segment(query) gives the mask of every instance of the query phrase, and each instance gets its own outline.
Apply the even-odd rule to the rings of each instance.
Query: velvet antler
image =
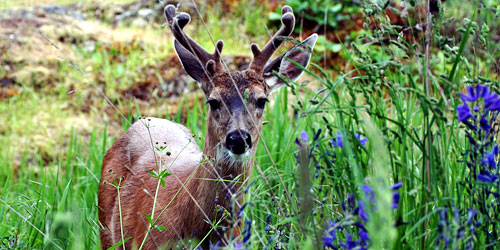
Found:
[[[282,18],[281,16],[282,27],[278,31],[264,47],[261,51],[255,43],[251,44],[251,49],[254,57],[249,68],[258,74],[262,74],[265,65],[272,55],[283,42],[283,37],[288,37],[292,32],[294,28],[295,23],[295,19],[292,8],[286,4],[282,9]]]
[[[198,58],[203,65],[208,71],[212,76],[218,71],[223,70],[221,60],[221,53],[224,45],[223,41],[219,40],[216,45],[214,53],[210,54],[184,32],[183,29],[190,21],[191,19],[190,15],[184,12],[176,13],[176,7],[173,5],[167,5],[164,10],[169,26],[175,38],[174,44],[177,46],[181,45],[190,52]]]

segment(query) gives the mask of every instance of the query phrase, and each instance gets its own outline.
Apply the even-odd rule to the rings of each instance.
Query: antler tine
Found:
[[[251,44],[251,49],[254,57],[250,66],[250,69],[257,73],[262,73],[264,67],[268,60],[281,44],[284,40],[279,37],[286,37],[290,35],[293,31],[295,23],[295,19],[291,6],[285,5],[282,9],[282,16],[281,18],[282,26],[278,32],[270,40],[261,51],[255,43]]]
[[[203,64],[209,69],[212,68],[214,69],[213,74],[217,70],[222,69],[220,57],[223,47],[223,42],[219,40],[217,43],[214,53],[210,54],[204,49],[195,41],[188,36],[182,29],[189,23],[191,19],[190,15],[184,12],[176,13],[176,7],[173,5],[167,5],[164,10],[167,21],[170,28],[176,40],[189,51],[198,57]],[[209,66],[209,64],[214,66],[216,67]]]

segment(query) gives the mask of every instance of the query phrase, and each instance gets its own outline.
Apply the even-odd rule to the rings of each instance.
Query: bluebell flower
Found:
[[[490,168],[491,169],[495,169],[497,168],[497,164],[495,160],[495,158],[498,154],[499,153],[499,149],[498,144],[495,144],[495,145],[492,149],[490,153],[486,154],[485,158],[482,161],[482,162],[487,164]]]
[[[393,198],[393,202],[392,207],[393,209],[397,209],[399,207],[398,203],[399,205],[400,196],[399,192],[394,192],[392,196]]]
[[[318,140],[320,135],[322,131],[322,129],[318,129],[318,130],[313,139],[313,141],[314,141]]]
[[[396,191],[392,193],[393,201],[392,207],[393,209],[397,209],[399,207],[400,195],[398,191]],[[392,191],[393,190],[396,190],[400,188],[403,184],[402,185],[402,181],[391,186]]]
[[[375,199],[373,190],[370,186],[366,185],[361,185],[361,188],[364,192],[369,201],[373,203],[375,202]]]
[[[398,182],[400,183],[397,183],[391,186],[391,189],[396,190],[398,189],[403,185],[402,182]]]
[[[243,242],[244,244],[248,243],[249,239],[250,241],[251,233],[251,228],[252,222],[251,220],[247,220],[245,223],[245,227],[243,233]]]
[[[364,222],[368,221],[368,216],[366,212],[366,206],[362,200],[359,200],[357,209],[355,209],[355,214],[359,215],[359,216]]]
[[[467,89],[470,95],[469,96],[465,94],[461,93],[460,94],[461,98],[465,103],[465,101],[470,102],[474,102],[478,100],[479,98],[483,97],[488,96],[489,92],[488,86],[482,85],[476,85],[475,87],[473,86],[468,86]]]
[[[478,180],[491,183],[495,182],[498,178],[498,176],[487,171],[483,171],[485,172],[482,174],[478,174],[477,179],[478,177]]]
[[[469,95],[464,94],[460,93],[460,97],[463,104],[458,106],[456,109],[458,114],[459,122],[462,122],[467,125],[470,129],[476,130],[476,124],[480,110],[480,103],[477,103],[481,97],[484,102],[484,108],[483,112],[480,116],[479,121],[480,128],[489,134],[491,128],[491,124],[488,120],[490,114],[489,111],[500,111],[500,99],[498,95],[489,91],[489,87],[485,85],[477,85],[475,86],[470,86],[467,88]],[[473,105],[472,113],[469,105]]]
[[[234,244],[233,248],[236,249],[244,249],[243,245],[241,242],[239,243]]]
[[[341,133],[342,132],[337,132],[336,136],[335,134],[335,139],[332,139],[331,142],[334,147],[344,148],[343,147],[343,137]]]
[[[367,231],[362,227],[362,229],[361,227],[359,232],[360,236],[360,239],[363,241],[364,245],[368,245],[368,242],[372,241],[371,240]]]
[[[301,139],[303,142],[307,142],[309,139],[308,135],[306,131],[302,131],[300,134]]]
[[[468,120],[467,119],[473,116],[467,103],[464,102],[464,104],[457,107],[458,116],[459,118],[459,122],[463,122]]]
[[[470,143],[471,147],[465,154],[467,158],[468,176],[466,177],[467,187],[467,192],[470,194],[473,207],[479,210],[468,210],[469,217],[467,225],[457,230],[458,237],[463,237],[468,239],[465,245],[465,249],[473,249],[474,245],[472,241],[474,237],[467,237],[465,233],[475,235],[476,227],[481,226],[484,231],[491,232],[489,231],[497,232],[500,230],[498,212],[498,207],[500,203],[500,180],[498,172],[497,159],[499,152],[497,141],[499,131],[498,120],[498,116],[500,113],[500,95],[490,91],[489,87],[485,85],[478,85],[474,86],[468,86],[466,94],[459,94],[463,103],[457,109],[459,121],[463,123],[467,126],[466,135]],[[487,233],[488,240],[493,242],[498,240],[497,234],[493,234]],[[481,218],[484,218],[484,225],[481,225],[480,220],[474,219],[477,213],[481,213]],[[484,183],[489,183],[489,185],[484,185]]]
[[[366,146],[365,145],[367,141],[367,138],[361,138],[361,135],[356,132],[355,131],[355,136],[359,141],[362,146]]]
[[[266,223],[265,232],[268,232],[270,227],[270,223],[271,215],[268,215],[266,219]]]
[[[476,232],[475,228],[480,225],[480,221],[476,217],[477,212],[473,209],[469,209],[466,214],[461,216],[458,208],[452,206],[453,216],[454,223],[449,223],[451,222],[449,218],[450,212],[449,214],[450,209],[446,208],[438,208],[438,213],[439,217],[438,224],[438,236],[436,240],[435,249],[449,249],[453,245],[463,245],[465,242],[465,249],[474,249],[474,245],[473,242],[475,238]]]
[[[331,142],[334,147],[343,148],[344,136],[340,131],[335,134],[335,138],[331,140]],[[367,141],[367,138],[362,138],[361,135],[356,132],[354,134],[362,146],[365,146]]]
[[[328,219],[327,223],[327,227],[325,235],[321,240],[323,241],[323,248],[327,248],[328,247],[333,249],[337,249],[334,245],[335,240],[336,242],[337,236],[337,230],[342,228],[341,227],[339,224],[338,224],[331,221],[331,219]]]

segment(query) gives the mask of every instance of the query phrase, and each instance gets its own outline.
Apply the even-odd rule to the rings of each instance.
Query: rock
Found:
[[[138,11],[138,15],[141,17],[145,18],[150,16],[154,14],[154,10],[150,9],[143,8]]]
[[[66,8],[58,4],[51,4],[43,7],[43,9],[44,11],[52,14],[65,15],[66,13]]]
[[[142,18],[136,18],[131,22],[131,26],[141,28],[148,26],[148,23]]]

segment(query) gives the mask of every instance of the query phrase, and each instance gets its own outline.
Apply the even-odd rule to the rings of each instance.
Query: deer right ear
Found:
[[[209,80],[209,73],[205,69],[203,65],[201,60],[200,60],[174,38],[174,48],[183,67],[190,76],[196,81],[199,86],[205,93],[209,92],[208,86]]]
[[[307,38],[302,42],[298,44],[281,56],[275,59],[268,63],[264,69],[263,74],[264,78],[266,82],[270,88],[271,92],[280,88],[286,85],[285,81],[275,75],[276,72],[281,76],[292,81],[296,80],[301,76],[303,72],[303,68],[306,68],[309,63],[315,43],[316,43],[318,36],[317,34],[313,34]],[[302,67],[297,66],[298,63]]]

